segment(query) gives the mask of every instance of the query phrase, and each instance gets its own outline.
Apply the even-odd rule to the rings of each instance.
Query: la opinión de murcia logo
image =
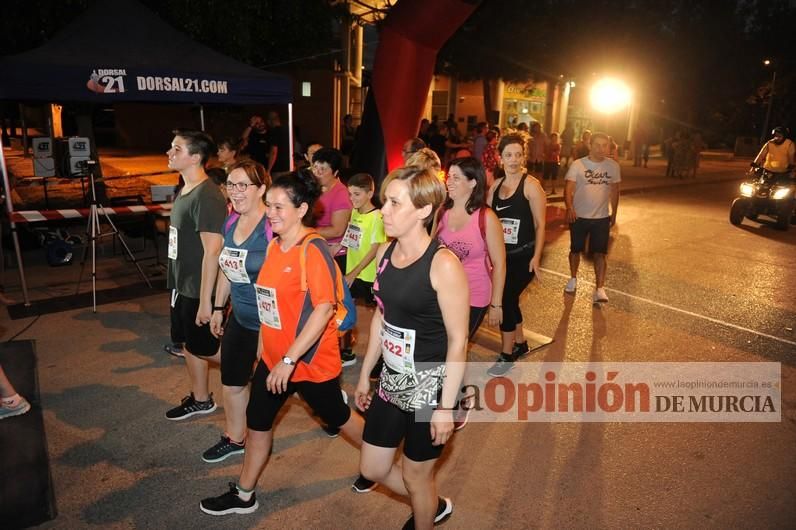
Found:
[[[93,69],[86,87],[93,92],[98,93],[125,93],[125,79],[127,74],[125,69]]]

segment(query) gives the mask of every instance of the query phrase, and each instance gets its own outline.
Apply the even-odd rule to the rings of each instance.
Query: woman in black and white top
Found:
[[[435,463],[453,431],[453,411],[464,370],[468,329],[469,295],[464,269],[456,256],[429,236],[428,232],[445,197],[445,189],[434,174],[418,167],[410,166],[392,171],[385,182],[382,212],[386,234],[394,240],[381,246],[377,254],[377,274],[373,289],[379,310],[374,313],[368,346],[355,394],[357,406],[362,410],[368,410],[361,454],[360,471],[366,478],[377,481],[397,493],[410,497],[413,515],[405,528],[429,528],[452,513],[453,506],[450,500],[437,496],[434,474]],[[380,356],[384,359],[378,391],[371,397],[369,375]],[[403,440],[404,455],[401,464],[394,464],[394,454]]]

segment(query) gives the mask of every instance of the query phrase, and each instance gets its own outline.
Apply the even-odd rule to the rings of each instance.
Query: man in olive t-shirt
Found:
[[[218,272],[218,257],[223,245],[222,229],[226,213],[226,202],[219,188],[205,173],[204,166],[215,151],[215,145],[208,135],[200,131],[177,130],[168,153],[170,168],[180,172],[185,182],[174,202],[170,219],[168,257],[168,287],[171,291],[171,341],[184,343],[184,354],[192,391],[180,404],[166,413],[166,419],[181,420],[199,414],[207,414],[217,409],[208,385],[209,361],[219,362],[219,341],[210,332],[209,323],[213,310],[212,297]]]

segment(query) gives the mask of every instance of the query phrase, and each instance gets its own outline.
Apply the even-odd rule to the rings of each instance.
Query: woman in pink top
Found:
[[[320,148],[313,154],[312,171],[322,190],[322,194],[316,206],[317,228],[318,233],[325,238],[330,246],[340,242],[347,228],[353,207],[346,186],[341,183],[338,177],[338,173],[342,166],[342,154],[335,148]],[[345,271],[346,247],[341,247],[335,258],[342,271]]]
[[[482,164],[473,157],[453,159],[449,164],[447,183],[448,198],[444,204],[437,234],[437,238],[458,256],[464,267],[470,288],[470,305],[469,336],[472,338],[488,310],[488,323],[496,327],[502,319],[502,296],[505,279],[505,248],[501,223],[493,211],[486,206],[486,177]]]

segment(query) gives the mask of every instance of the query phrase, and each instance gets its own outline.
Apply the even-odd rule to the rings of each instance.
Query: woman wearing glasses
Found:
[[[221,273],[217,278],[213,311],[210,325],[212,334],[221,338],[221,349],[215,360],[220,361],[225,413],[225,431],[219,442],[204,452],[202,458],[207,463],[219,462],[230,456],[244,452],[246,428],[246,410],[249,394],[248,386],[257,354],[260,323],[258,315],[254,283],[264,261],[266,248],[270,237],[270,226],[266,218],[264,198],[270,178],[262,165],[249,159],[232,164],[225,186],[233,211],[224,223],[224,247],[219,257]],[[230,297],[232,310],[225,323],[225,305]]]

